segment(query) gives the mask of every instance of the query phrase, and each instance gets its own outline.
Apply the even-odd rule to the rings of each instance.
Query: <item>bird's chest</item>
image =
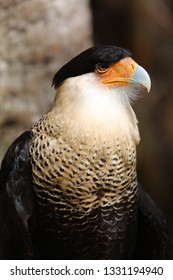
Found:
[[[128,251],[130,255],[133,247],[134,231],[136,224],[136,204],[137,186],[135,166],[135,150],[129,146],[126,156],[122,155],[120,147],[116,150],[105,143],[102,145],[91,145],[87,141],[83,141],[76,143],[62,138],[52,139],[44,135],[38,135],[34,139],[31,148],[30,153],[32,165],[33,183],[39,208],[40,218],[43,229],[47,228],[52,237],[49,239],[54,240],[54,245],[56,258],[82,258],[86,259],[97,258],[127,258],[125,246],[130,246]],[[42,243],[47,242],[47,236]]]
[[[135,149],[129,146],[126,152],[126,156],[123,155],[120,147],[116,149],[105,143],[102,145],[91,144],[82,140],[77,143],[59,137],[58,139],[50,138],[44,135],[37,135],[32,144],[30,151],[32,165],[33,179],[34,187],[40,204],[53,204],[59,208],[73,210],[82,209],[85,211],[89,211],[99,205],[104,206],[112,205],[113,203],[126,202],[132,200],[135,192],[136,182]]]

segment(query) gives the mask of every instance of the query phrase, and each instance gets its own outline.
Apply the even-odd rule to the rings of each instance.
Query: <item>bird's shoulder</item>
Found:
[[[3,191],[5,187],[10,187],[10,183],[13,183],[13,186],[11,186],[11,189],[15,189],[14,184],[23,179],[26,181],[27,177],[30,176],[31,169],[30,166],[29,149],[31,144],[32,138],[32,133],[29,129],[28,131],[26,131],[22,134],[11,144],[6,153],[2,161],[1,166],[0,174],[1,182],[1,187],[0,191]]]
[[[33,212],[34,206],[34,197],[32,187],[32,177],[30,160],[29,155],[29,148],[31,144],[32,138],[32,131],[26,131],[15,140],[11,145],[7,151],[2,161],[0,173],[0,258],[8,258],[8,256],[16,258],[25,258],[32,255],[32,246],[28,226],[28,222]]]

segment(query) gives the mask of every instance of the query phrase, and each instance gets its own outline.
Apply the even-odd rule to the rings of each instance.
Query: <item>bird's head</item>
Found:
[[[125,130],[128,130],[127,135],[133,126],[137,131],[137,122],[133,111],[130,105],[132,99],[136,99],[139,95],[138,93],[143,89],[150,91],[151,83],[150,78],[147,72],[133,60],[129,51],[122,48],[110,45],[99,45],[88,49],[81,53],[66,64],[56,73],[53,79],[53,85],[57,90],[55,101],[57,105],[61,105],[64,109],[64,114],[71,112],[71,118],[76,120],[76,123],[84,122],[92,124],[97,123],[97,128],[99,120],[102,125],[100,126],[102,130],[104,125],[108,127],[112,130],[113,125],[123,131],[123,122],[124,124]]]
[[[131,58],[131,53],[123,48],[110,45],[101,45],[92,47],[84,51],[75,57],[62,67],[54,76],[52,85],[56,88],[60,86],[65,80],[72,77],[76,77],[84,74],[91,73],[95,73],[96,76],[100,78],[99,82],[108,87],[112,87],[129,86],[133,87],[137,89],[145,88],[148,92],[150,91],[151,83],[148,73]]]

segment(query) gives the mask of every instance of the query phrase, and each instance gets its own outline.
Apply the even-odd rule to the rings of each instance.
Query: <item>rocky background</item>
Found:
[[[138,147],[138,179],[164,212],[170,225],[173,241],[173,105],[173,0],[167,0],[81,0],[4,0],[0,0],[0,135],[0,160],[10,143],[23,131],[27,128],[45,112],[49,109],[54,97],[54,90],[51,86],[52,77],[59,68],[72,57],[84,49],[94,44],[113,44],[122,46],[131,50],[134,54],[134,58],[149,72],[152,79],[152,88],[151,93],[142,97],[134,106],[135,111],[138,117],[142,142]]]
[[[88,0],[79,1],[77,0],[13,0],[0,0],[0,98],[0,157],[1,159],[5,151],[14,138],[27,128],[40,117],[43,113],[49,109],[54,98],[54,90],[51,86],[53,76],[61,66],[75,55],[92,44],[92,40],[91,13]]]

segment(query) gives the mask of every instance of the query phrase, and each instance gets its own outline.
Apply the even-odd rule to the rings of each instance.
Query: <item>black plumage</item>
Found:
[[[75,57],[62,67],[55,75],[53,79],[53,83],[52,84],[55,88],[61,84],[64,80],[68,78],[73,77],[87,73],[92,72],[95,70],[95,66],[99,63],[108,66],[112,63],[118,62],[120,60],[131,55],[130,51],[129,51],[125,49],[110,45],[102,45],[98,46],[92,47],[84,51],[77,56]]]
[[[32,188],[32,176],[30,160],[29,155],[29,147],[31,143],[31,135],[29,132],[25,132],[11,145],[6,154],[2,162],[0,173],[0,259],[12,259],[29,258],[33,256],[33,251],[31,238],[28,226],[29,219],[33,212],[35,203],[34,200],[34,196]]]
[[[56,88],[61,84],[64,86],[57,90],[57,98],[52,109],[46,114],[32,128],[25,132],[11,145],[3,159],[0,172],[0,259],[151,259],[170,259],[170,249],[169,236],[164,215],[138,183],[136,177],[136,169],[135,136],[124,138],[127,124],[123,122],[123,114],[121,127],[124,132],[121,140],[121,131],[117,130],[112,134],[112,127],[107,124],[105,124],[106,115],[102,107],[104,118],[98,120],[91,110],[87,111],[91,103],[79,103],[86,110],[84,119],[82,113],[78,119],[72,109],[76,108],[80,110],[80,106],[76,107],[75,93],[69,86],[66,91],[66,78],[75,77],[95,71],[97,64],[102,63],[108,67],[125,58],[130,56],[129,52],[121,48],[110,46],[98,46],[84,52],[65,65],[54,77],[53,83]],[[127,102],[124,113],[128,110],[128,116],[132,122],[132,128],[137,129],[134,116],[131,112],[131,105]],[[75,108],[72,103],[67,104],[68,98],[70,103],[75,99]],[[94,76],[97,83],[98,72]],[[76,91],[76,79],[74,83]],[[110,118],[111,123],[115,120]],[[88,75],[85,81],[89,79]],[[109,111],[106,111],[109,117]]]

